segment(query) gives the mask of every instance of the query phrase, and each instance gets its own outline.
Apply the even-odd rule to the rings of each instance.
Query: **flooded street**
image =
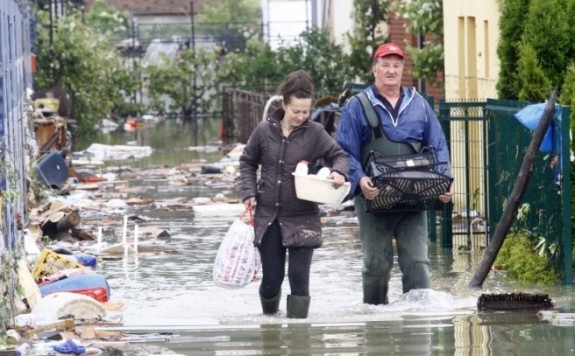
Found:
[[[480,252],[468,252],[442,248],[434,243],[430,245],[432,289],[401,294],[401,276],[396,260],[390,287],[390,305],[374,306],[361,303],[361,250],[357,236],[358,227],[351,211],[344,211],[337,217],[326,215],[324,219],[324,245],[314,253],[310,286],[311,302],[308,319],[286,319],[285,296],[290,293],[287,278],[282,289],[283,297],[279,315],[262,316],[258,293],[259,278],[243,289],[227,289],[215,286],[212,280],[212,266],[219,245],[238,210],[197,213],[191,208],[136,206],[127,211],[128,215],[146,218],[138,222],[140,229],[152,224],[170,231],[171,239],[165,242],[165,252],[99,261],[98,272],[106,276],[111,289],[111,301],[124,303],[122,330],[135,334],[146,334],[150,343],[161,345],[184,355],[489,355],[539,355],[543,353],[562,355],[575,354],[575,340],[573,323],[562,326],[538,319],[534,314],[477,314],[476,302],[480,293],[513,292],[548,292],[561,313],[570,313],[573,309],[573,290],[562,287],[541,288],[506,279],[503,273],[492,275],[485,281],[482,292],[467,287],[474,268],[481,259]],[[154,148],[153,156],[140,160],[120,163],[131,169],[117,179],[126,179],[133,196],[142,199],[182,199],[189,202],[198,197],[212,198],[221,192],[231,201],[238,196],[233,176],[226,180],[186,176],[186,184],[178,184],[175,178],[180,172],[167,176],[154,169],[143,175],[141,170],[153,168],[173,168],[202,159],[208,164],[222,159],[223,153],[217,150],[219,122],[207,120],[196,127],[171,121],[144,128],[135,133],[114,133],[103,135],[96,142],[108,144],[125,144],[131,141]],[[103,235],[104,241],[113,242],[119,238],[108,228]],[[117,229],[122,227],[122,214],[117,214],[112,223]],[[210,146],[212,150],[188,150],[197,146]]]

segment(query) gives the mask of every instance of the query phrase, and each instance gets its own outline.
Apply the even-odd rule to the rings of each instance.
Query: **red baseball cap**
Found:
[[[375,60],[376,58],[383,57],[390,55],[396,55],[402,58],[403,60],[404,56],[402,49],[396,44],[394,43],[389,42],[391,43],[386,43],[379,46],[375,52],[373,59]]]

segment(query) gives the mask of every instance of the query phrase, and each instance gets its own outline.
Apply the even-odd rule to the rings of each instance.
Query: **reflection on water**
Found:
[[[357,237],[357,225],[351,223],[343,224],[334,218],[324,225],[325,243],[314,255],[311,279],[311,305],[308,320],[286,319],[285,314],[285,297],[289,292],[287,281],[283,288],[284,298],[277,316],[262,316],[258,296],[258,280],[242,289],[227,289],[216,287],[211,280],[212,265],[219,244],[234,216],[228,215],[195,217],[192,210],[147,209],[132,213],[150,218],[149,224],[160,225],[174,232],[167,253],[159,255],[140,255],[138,259],[101,261],[99,271],[107,276],[112,292],[112,301],[122,301],[126,307],[123,312],[125,329],[142,334],[162,332],[165,338],[160,344],[185,355],[307,355],[315,354],[350,355],[500,355],[504,354],[539,355],[544,351],[562,355],[574,353],[573,327],[559,327],[540,321],[532,314],[477,314],[476,302],[480,292],[506,292],[516,291],[549,293],[561,311],[570,312],[573,293],[570,289],[549,287],[545,289],[508,280],[501,274],[492,274],[484,284],[484,291],[471,290],[467,286],[473,268],[481,258],[481,254],[442,248],[434,243],[430,245],[433,290],[414,291],[404,296],[401,292],[401,276],[396,262],[390,286],[390,304],[383,307],[361,304],[361,251]],[[154,165],[171,166],[202,158],[213,161],[222,157],[221,152],[208,154],[186,150],[189,146],[218,144],[210,138],[217,134],[218,122],[202,123],[214,133],[204,136],[170,122],[135,134],[137,141],[155,148],[151,158],[131,164],[139,169]],[[208,187],[199,179],[188,185],[172,187],[167,179],[147,179],[145,174],[143,179],[130,181],[131,187],[145,187],[144,196],[158,199],[180,197],[190,200],[198,196],[211,197],[223,190],[235,192],[234,182],[220,188]],[[134,137],[118,134],[107,144],[123,144]]]

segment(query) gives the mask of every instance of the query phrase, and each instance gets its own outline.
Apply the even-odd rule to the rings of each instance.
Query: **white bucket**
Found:
[[[293,173],[295,180],[295,184],[296,194],[299,199],[310,201],[323,204],[335,205],[337,206],[341,204],[350,191],[351,186],[349,182],[345,182],[344,185],[336,189],[332,185],[334,181],[315,175],[302,175]]]

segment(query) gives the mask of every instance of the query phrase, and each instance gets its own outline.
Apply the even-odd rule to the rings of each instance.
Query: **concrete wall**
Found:
[[[443,6],[444,10],[444,36],[445,58],[445,96],[449,99],[473,99],[496,98],[496,86],[499,70],[499,62],[496,51],[499,38],[499,12],[497,0],[476,1],[472,0],[444,0]]]

